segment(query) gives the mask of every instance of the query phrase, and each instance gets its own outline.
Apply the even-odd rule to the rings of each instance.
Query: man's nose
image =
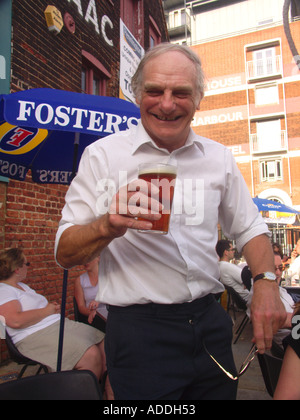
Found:
[[[166,92],[162,95],[160,105],[162,111],[166,113],[170,113],[174,111],[176,107],[176,102],[174,97],[171,93],[167,92]]]

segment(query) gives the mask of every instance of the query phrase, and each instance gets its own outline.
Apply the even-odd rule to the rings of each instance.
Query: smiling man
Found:
[[[171,51],[166,53],[163,62],[160,56],[154,57],[148,63],[143,72],[143,84],[138,85],[139,81],[134,78],[133,83],[133,88],[137,90],[136,102],[140,105],[141,116],[143,123],[145,129],[154,142],[160,147],[165,148],[170,152],[184,146],[189,135],[191,122],[196,111],[200,109],[200,102],[203,96],[203,81],[199,82],[201,91],[195,94],[196,81],[202,76],[202,69],[195,66],[191,66],[191,62],[189,58],[183,57],[181,51]]]
[[[171,399],[235,399],[238,384],[223,373],[225,369],[234,378],[236,372],[231,349],[232,333],[232,322],[213,296],[225,290],[219,280],[220,275],[215,247],[218,237],[218,221],[226,237],[235,238],[238,249],[243,251],[255,280],[252,307],[254,338],[260,353],[271,347],[272,337],[285,318],[275,278],[273,254],[268,235],[268,230],[251,198],[246,185],[229,150],[221,144],[195,134],[189,126],[204,94],[204,79],[200,59],[188,47],[171,44],[162,44],[148,51],[142,60],[132,81],[133,90],[141,112],[141,120],[137,127],[102,139],[86,148],[77,174],[68,191],[56,240],[56,258],[60,265],[67,268],[90,261],[100,254],[98,301],[108,304],[108,315],[105,339],[108,373],[116,399],[130,400]],[[171,216],[169,234],[139,233],[138,230],[150,230],[153,222],[161,217],[154,209],[161,210],[161,204],[137,187],[138,165],[145,162],[171,163],[177,165],[177,178],[174,195],[175,210]],[[181,202],[196,203],[199,208],[191,206],[180,206]],[[204,217],[195,217],[187,208]],[[197,201],[198,193],[203,199]],[[219,363],[214,363],[210,355]]]

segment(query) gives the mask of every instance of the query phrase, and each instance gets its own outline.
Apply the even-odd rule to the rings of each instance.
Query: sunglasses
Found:
[[[213,357],[207,349],[205,344],[203,341],[203,347],[206,352],[216,364],[231,380],[236,381],[246,372],[249,367],[251,363],[255,358],[258,353],[258,349],[257,349],[255,344],[252,346],[248,355],[242,364],[240,368],[239,372],[237,376],[233,376],[231,373],[224,369],[222,365]]]
[[[275,266],[275,272],[277,270],[284,271],[284,266],[282,265],[278,266]]]

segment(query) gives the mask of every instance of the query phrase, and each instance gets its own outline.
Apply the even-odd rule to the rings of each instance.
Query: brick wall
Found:
[[[29,174],[26,182],[10,180],[8,184],[0,183],[0,193],[4,200],[6,195],[6,205],[3,212],[0,208],[0,214],[1,242],[1,248],[17,247],[22,246],[30,265],[28,271],[26,283],[35,290],[45,296],[50,301],[56,301],[61,303],[63,271],[56,263],[54,257],[54,242],[66,190],[66,186],[37,185],[31,182]],[[81,272],[79,267],[69,271],[66,308],[66,315],[72,319],[73,315],[74,278]],[[1,340],[2,350],[0,361],[6,359],[8,355],[3,340]]]

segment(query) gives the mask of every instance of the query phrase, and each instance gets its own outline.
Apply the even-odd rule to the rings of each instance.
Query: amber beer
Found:
[[[139,178],[156,185],[159,189],[159,194],[156,196],[152,195],[152,198],[156,199],[163,204],[163,208],[161,212],[161,218],[156,221],[152,221],[153,226],[152,226],[151,230],[139,230],[139,232],[148,233],[154,233],[167,234],[168,232],[173,199],[175,183],[177,172],[176,166],[168,164],[146,163],[139,166]]]

